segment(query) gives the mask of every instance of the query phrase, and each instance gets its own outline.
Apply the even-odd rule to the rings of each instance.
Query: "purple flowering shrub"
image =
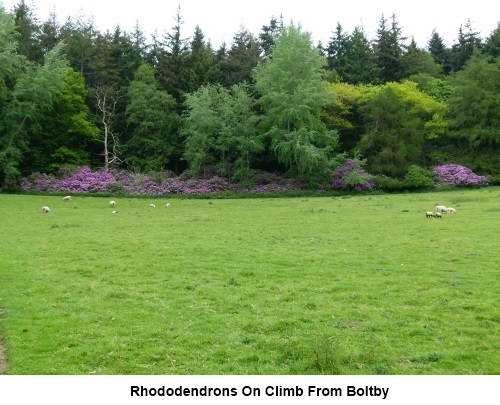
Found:
[[[152,195],[156,196],[168,194],[180,194],[197,195],[210,194],[215,195],[227,192],[246,193],[257,193],[276,192],[301,189],[302,185],[296,181],[269,174],[265,174],[252,186],[245,187],[232,183],[224,177],[214,175],[208,178],[191,178],[175,177],[171,175],[159,176],[153,176],[141,173],[121,171],[114,169],[107,170],[103,168],[93,171],[87,167],[78,167],[72,170],[65,169],[56,175],[35,173],[23,179],[20,187],[25,191],[40,191],[74,193],[81,193],[104,192],[117,194],[122,193],[133,195]],[[267,176],[268,181],[262,180]]]
[[[437,177],[438,181],[438,185],[467,186],[478,186],[486,184],[489,178],[488,176],[481,176],[476,174],[466,167],[454,164],[447,164],[434,167],[433,172]]]
[[[375,185],[373,178],[373,176],[366,172],[358,159],[347,159],[343,164],[336,169],[332,177],[331,187],[336,190],[370,191],[374,189]]]

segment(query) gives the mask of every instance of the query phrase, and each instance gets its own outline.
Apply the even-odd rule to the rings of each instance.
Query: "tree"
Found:
[[[285,165],[291,173],[310,180],[317,175],[325,177],[329,176],[338,146],[337,132],[327,129],[321,119],[321,111],[332,96],[322,79],[323,68],[327,62],[312,44],[311,34],[292,24],[283,28],[277,38],[272,58],[264,64],[260,64],[254,71],[255,87],[260,95],[259,103],[264,112],[263,127],[266,136],[270,141],[270,145],[279,162]]]
[[[216,165],[220,174],[240,179],[247,178],[250,172],[250,163],[251,157],[262,149],[262,145],[257,135],[257,117],[253,109],[254,102],[249,94],[247,85],[237,84],[228,89],[219,84],[202,86],[195,92],[187,96],[186,102],[187,110],[184,120],[183,133],[186,138],[185,158],[188,162],[192,173],[201,174],[207,165]]]
[[[31,7],[27,6],[24,0],[21,0],[17,6],[14,9],[16,28],[19,33],[18,42],[18,52],[26,57],[29,61],[37,63],[43,63],[43,56],[39,41],[40,30],[38,22]]]
[[[473,30],[470,20],[467,20],[465,27],[460,26],[458,34],[458,42],[453,45],[451,51],[451,58],[452,70],[456,72],[462,69],[465,64],[472,54],[475,48],[481,49],[482,43],[479,33]]]
[[[402,74],[402,78],[407,78],[414,74],[425,73],[435,77],[442,75],[442,68],[434,60],[430,54],[426,51],[417,47],[416,43],[413,38],[412,39],[406,53],[402,56],[402,67],[404,70]]]
[[[269,58],[272,54],[272,50],[275,44],[275,39],[279,32],[283,26],[282,16],[279,21],[273,16],[270,21],[269,25],[263,25],[259,34],[259,47],[261,51],[261,56],[264,60]]]
[[[442,38],[435,29],[434,29],[429,40],[427,49],[429,53],[433,58],[436,63],[441,66],[444,74],[448,74],[451,70],[451,64],[450,60],[451,54],[451,50],[446,47]]]
[[[13,19],[0,8],[0,61],[0,114],[0,183],[6,181],[10,183],[15,182],[20,175],[19,166],[30,139],[31,135],[40,131],[39,121],[42,116],[50,111],[57,97],[64,89],[63,77],[67,69],[67,62],[62,53],[62,44],[58,45],[46,55],[44,64],[40,66],[28,61],[17,53],[17,44],[15,40],[15,24]]]
[[[221,67],[224,79],[223,84],[227,87],[244,82],[248,83],[252,81],[252,77],[251,72],[261,60],[260,53],[259,44],[254,36],[248,30],[240,26],[240,30],[234,35],[232,44]]]
[[[380,69],[380,77],[383,83],[393,81],[399,81],[402,77],[402,59],[405,49],[404,42],[406,38],[402,36],[402,32],[396,20],[396,16],[393,14],[391,18],[392,22],[390,28],[387,27],[387,21],[383,14],[380,20],[377,32],[377,38],[375,42],[374,49],[377,64]]]
[[[56,172],[61,166],[87,166],[91,164],[88,146],[95,144],[98,136],[98,131],[91,118],[89,109],[85,102],[88,95],[83,78],[80,74],[69,67],[62,78],[65,88],[55,99],[50,112],[41,116],[38,121],[40,130],[31,135],[29,148],[25,154],[21,167],[24,175],[34,172]]]
[[[422,163],[424,142],[439,137],[446,131],[447,123],[444,117],[446,107],[444,103],[440,102],[418,90],[416,83],[409,81],[400,84],[392,82],[376,88],[367,88],[364,97],[360,111],[365,120],[365,132],[360,140],[359,147],[362,154],[367,157],[368,164],[371,172],[375,174],[382,174],[394,177],[403,177],[410,165]]]
[[[187,92],[190,93],[196,91],[201,86],[217,81],[220,76],[215,61],[215,55],[210,43],[206,44],[203,32],[199,26],[195,26],[195,31],[190,44],[190,51],[187,57],[186,66],[189,72],[187,82]]]
[[[454,135],[466,138],[472,147],[477,148],[486,147],[496,149],[500,148],[500,94],[498,90],[500,86],[500,62],[498,58],[490,62],[486,55],[481,54],[477,49],[461,71],[457,73],[452,82],[456,87],[455,94],[447,101],[450,108],[451,125]]]
[[[119,156],[120,154],[120,140],[118,134],[114,132],[113,126],[116,113],[116,107],[121,95],[119,90],[111,86],[98,86],[94,91],[96,112],[101,128],[101,141],[103,145],[104,166],[107,170],[112,164],[117,164],[122,162]]]
[[[356,26],[352,33],[348,36],[345,46],[345,53],[342,66],[337,67],[339,74],[344,81],[351,84],[377,84],[379,81],[380,70],[377,66],[375,55],[367,38],[361,26]]]
[[[328,69],[336,70],[339,75],[342,76],[342,68],[345,64],[344,60],[347,49],[348,34],[344,32],[343,28],[340,23],[337,23],[336,29],[329,41],[326,51],[328,64]]]
[[[177,103],[181,103],[184,95],[188,90],[188,80],[187,76],[188,72],[186,68],[187,58],[189,51],[187,39],[181,37],[181,27],[183,23],[181,15],[181,10],[179,5],[175,18],[175,25],[172,29],[172,33],[167,33],[161,48],[158,53],[158,62],[156,67],[157,79],[161,88],[174,97]]]
[[[484,46],[484,51],[486,54],[496,58],[500,58],[500,21],[497,25],[497,26],[486,40]]]
[[[170,161],[176,147],[175,131],[177,127],[178,116],[175,111],[175,101],[171,95],[160,89],[154,76],[154,68],[144,63],[138,69],[134,79],[130,84],[127,91],[128,101],[126,112],[127,120],[131,130],[131,136],[124,148],[124,159],[127,164],[135,169],[143,171],[162,170],[166,168]]]

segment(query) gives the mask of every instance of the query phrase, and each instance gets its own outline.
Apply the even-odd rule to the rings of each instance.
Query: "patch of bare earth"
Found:
[[[0,339],[0,375],[5,373],[6,372],[8,368],[7,355],[5,347],[2,343],[1,338]],[[2,308],[0,308],[0,316],[2,316],[2,314],[6,311]]]

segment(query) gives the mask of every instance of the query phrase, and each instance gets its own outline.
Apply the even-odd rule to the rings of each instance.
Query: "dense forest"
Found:
[[[133,32],[123,32],[118,25],[113,31],[99,32],[92,20],[81,17],[58,21],[55,12],[43,23],[23,0],[10,11],[0,7],[0,183],[5,189],[17,186],[22,178],[36,172],[53,174],[66,167],[117,168],[139,173],[163,172],[200,178],[214,173],[234,182],[244,182],[261,172],[279,173],[315,187],[330,183],[335,170],[348,160],[372,175],[394,180],[444,164],[461,164],[482,175],[500,176],[500,24],[487,38],[481,38],[468,21],[457,29],[457,38],[449,48],[436,30],[430,33],[426,50],[418,47],[411,37],[405,37],[394,14],[389,18],[381,16],[375,38],[368,38],[361,25],[347,33],[338,22],[327,44],[313,44],[310,33],[303,31],[300,24],[285,24],[281,18],[272,17],[257,35],[241,27],[231,41],[215,50],[198,25],[193,33],[183,33],[181,8],[173,18],[173,28],[148,38],[137,24]]]

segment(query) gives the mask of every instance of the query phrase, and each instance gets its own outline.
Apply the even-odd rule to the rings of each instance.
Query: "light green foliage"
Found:
[[[235,165],[236,171],[243,176],[249,173],[251,156],[262,150],[262,143],[257,134],[257,127],[258,119],[253,108],[254,102],[249,93],[248,86],[244,85],[234,85],[229,90],[220,85],[212,85],[202,86],[197,92],[187,95],[186,100],[187,112],[184,118],[184,134],[186,138],[186,148],[185,157],[194,173],[199,174],[204,165],[214,163],[219,164],[220,174],[233,175],[231,166]]]
[[[265,112],[263,125],[267,135],[271,140],[271,145],[279,161],[284,164],[296,175],[311,175],[320,171],[328,173],[329,167],[338,147],[338,137],[335,131],[327,130],[320,117],[322,108],[335,97],[322,79],[322,70],[327,60],[313,47],[310,33],[302,31],[300,27],[291,25],[282,29],[276,39],[271,59],[254,70],[255,86],[260,95],[259,102]]]
[[[137,170],[163,170],[170,159],[176,146],[177,140],[175,134],[179,119],[175,110],[176,106],[174,98],[165,91],[159,89],[154,74],[154,68],[149,65],[143,64],[137,71],[134,79],[129,85],[127,94],[128,102],[126,110],[127,122],[131,128],[131,137],[128,141],[124,152],[126,162]]]
[[[409,167],[404,179],[405,184],[408,188],[413,189],[421,189],[428,188],[431,186],[433,178],[432,174],[428,171],[416,165],[413,165]]]
[[[118,214],[112,214],[108,198],[78,197],[63,202],[61,196],[0,195],[0,342],[6,347],[9,374],[158,374],[236,374],[240,375],[377,374],[472,375],[500,373],[498,294],[500,283],[498,264],[498,186],[485,189],[442,192],[324,198],[213,200],[166,199],[158,200],[116,198]],[[438,203],[457,208],[457,215],[445,214],[442,219],[424,218]],[[51,207],[50,215],[40,212],[43,205]],[[158,206],[154,211],[148,208],[150,201]],[[172,207],[161,209],[168,200]]]

